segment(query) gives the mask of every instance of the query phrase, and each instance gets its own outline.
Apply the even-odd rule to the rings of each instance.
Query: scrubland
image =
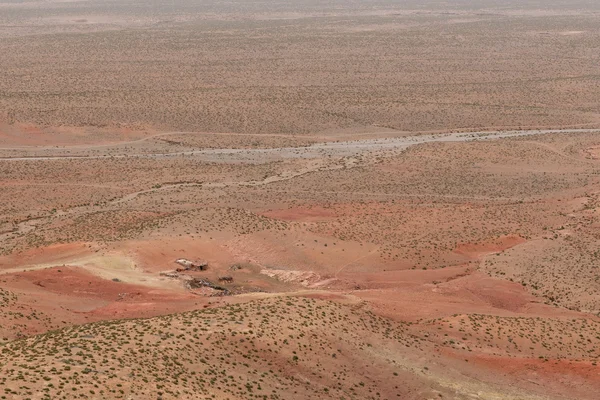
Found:
[[[600,350],[599,196],[600,190],[600,119],[598,99],[598,4],[583,0],[541,8],[534,2],[388,2],[274,3],[268,8],[253,2],[0,2],[0,346],[0,399],[251,399],[596,399],[600,383],[597,363]],[[182,268],[182,259],[207,268]]]

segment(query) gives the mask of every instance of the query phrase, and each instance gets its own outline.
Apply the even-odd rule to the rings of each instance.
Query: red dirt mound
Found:
[[[77,267],[65,266],[67,267],[57,267],[11,274],[30,282],[46,291],[58,294],[78,297],[82,297],[108,301],[138,302],[149,301],[191,299],[190,295],[180,294],[173,294],[165,291],[150,289],[144,286],[125,283],[118,281],[106,280]]]
[[[526,240],[520,236],[514,235],[508,235],[484,242],[474,243],[467,243],[459,244],[454,251],[455,253],[466,256],[473,259],[477,259],[484,255],[502,252],[517,245],[524,243]]]

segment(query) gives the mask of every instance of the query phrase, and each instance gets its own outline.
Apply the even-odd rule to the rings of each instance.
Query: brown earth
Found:
[[[220,161],[201,161],[205,153],[173,158],[151,155],[111,160],[84,156],[74,160],[62,155],[0,160],[5,171],[3,255],[0,259],[0,280],[3,289],[2,334],[10,349],[21,349],[22,338],[62,328],[60,335],[75,335],[72,326],[97,330],[105,320],[142,318],[147,329],[160,329],[162,315],[198,310],[222,310],[233,307],[245,316],[254,304],[279,304],[290,295],[325,301],[321,307],[342,307],[354,316],[364,312],[385,326],[400,324],[408,342],[385,356],[404,364],[398,387],[389,387],[380,377],[393,372],[392,364],[378,364],[372,375],[361,371],[374,354],[353,338],[343,336],[351,325],[310,334],[335,336],[327,346],[360,356],[345,359],[341,365],[310,355],[305,366],[319,366],[322,375],[311,375],[282,352],[252,356],[263,373],[261,387],[280,387],[286,398],[331,397],[340,390],[351,398],[422,398],[428,393],[453,398],[593,398],[598,385],[597,360],[600,350],[594,254],[598,184],[596,160],[586,158],[584,150],[600,144],[595,133],[583,131],[522,136],[481,141],[444,140],[407,147],[401,141],[391,147],[360,150],[351,156],[346,155],[349,148],[359,149],[362,142],[330,147],[321,155],[302,150],[256,149],[269,156],[265,160],[236,162],[249,155],[231,152]],[[116,374],[97,387],[80,376],[88,369],[110,372],[110,365],[85,358],[73,364],[78,375],[68,379],[65,374],[45,392],[72,398],[71,382],[82,395],[121,398],[137,392],[143,399],[161,391],[164,398],[187,396],[204,391],[219,396],[245,398],[241,391],[229,392],[208,377],[212,371],[185,367],[189,388],[178,380],[147,387],[126,375]],[[243,365],[245,358],[225,351],[222,342],[211,347],[173,326],[168,329],[187,350],[219,357],[229,354],[229,366]],[[324,376],[339,368],[352,373],[352,384],[372,385],[370,395],[343,389]],[[79,202],[69,196],[73,187],[83,186],[92,197],[101,196],[105,186],[120,188],[111,199]],[[303,379],[312,386],[285,385],[266,374],[270,364],[282,366],[279,379]],[[179,258],[207,262],[208,270],[175,272]],[[11,399],[28,395],[18,384],[18,376],[9,374],[3,383]],[[35,374],[28,387],[54,381]],[[57,180],[52,197],[45,197],[49,187],[40,183]],[[97,355],[104,355],[100,339],[91,339]],[[194,278],[214,286],[188,286]],[[311,323],[326,323],[323,315],[314,315]],[[260,322],[259,315],[247,316],[252,326]],[[206,317],[191,313],[187,324]],[[38,354],[51,365],[52,352]],[[388,346],[384,335],[372,346]],[[293,335],[295,347],[304,348],[304,342]],[[140,368],[130,359],[119,365]],[[280,331],[274,337],[278,344],[286,338]],[[109,153],[116,144],[98,150]],[[21,196],[24,186],[33,196]],[[222,338],[236,339],[224,330]],[[116,354],[138,351],[120,349]],[[280,159],[268,159],[275,152]]]
[[[462,2],[347,3],[282,3],[268,10],[255,3],[171,3],[151,10],[150,4],[81,2],[0,3],[0,142],[0,399],[189,399],[206,398],[229,399],[596,399],[600,386],[600,273],[598,267],[600,236],[600,119],[598,111],[598,7],[583,0],[541,9],[533,2],[469,5]],[[206,269],[184,269],[177,259],[208,265]]]

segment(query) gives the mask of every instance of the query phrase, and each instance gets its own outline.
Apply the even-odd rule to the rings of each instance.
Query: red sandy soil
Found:
[[[548,0],[544,12],[536,2],[438,2],[385,2],[374,8],[365,2],[279,2],[273,11],[262,2],[174,2],[162,11],[125,0],[116,8],[101,2],[2,2],[0,22],[0,133],[0,400],[39,399],[52,389],[57,398],[136,398],[128,386],[150,391],[153,399],[187,398],[180,391],[188,382],[223,391],[215,398],[332,399],[598,400],[600,388],[600,249],[600,134],[591,128],[600,126],[597,54],[592,51],[600,38],[598,5],[594,1],[563,2]],[[179,258],[208,263],[208,270],[173,274]],[[499,130],[549,128],[504,138]],[[89,330],[105,335],[85,338],[68,336]],[[189,356],[191,368],[182,374],[180,356]],[[319,299],[308,314],[304,297]],[[205,314],[182,316],[181,311],[206,309]],[[40,359],[31,349],[49,351]]]
[[[498,315],[525,315],[545,317],[558,316],[571,316],[580,318],[583,314],[563,309],[558,309],[544,304],[519,284],[500,279],[493,278],[473,270],[472,266],[450,267],[439,270],[414,270],[382,272],[371,274],[354,274],[353,277],[359,288],[364,289],[350,292],[355,296],[368,301],[376,312],[394,319],[415,321],[443,317],[459,312]]]
[[[20,265],[25,266],[32,264],[59,263],[64,260],[87,254],[97,249],[97,246],[91,243],[76,243],[58,244],[54,244],[47,246],[29,249],[25,251],[11,254],[7,256],[0,257],[0,270],[5,269],[13,268]]]
[[[544,360],[525,358],[515,358],[474,355],[468,357],[469,363],[472,363],[474,367],[488,369],[502,375],[508,375],[533,386],[540,385],[540,378],[550,392],[559,390],[566,391],[571,399],[585,398],[600,386],[600,368],[589,361],[581,362],[569,360]]]
[[[32,124],[22,123],[9,124],[0,122],[0,148],[5,147],[34,146],[67,146],[92,144],[96,145],[103,144],[116,144],[127,141],[139,139],[157,133],[151,129],[139,127],[137,130],[129,127],[94,128],[90,127],[86,128],[65,126],[59,127],[51,127]]]
[[[206,300],[185,292],[175,292],[103,279],[78,267],[70,266],[62,266],[40,270],[6,274],[1,276],[3,287],[18,295],[21,303],[27,304],[36,303],[43,304],[43,311],[57,323],[65,319],[78,323],[103,319],[148,317],[197,308],[201,304],[205,304]]]
[[[478,259],[482,256],[490,254],[497,253],[504,251],[522,243],[526,242],[526,239],[515,235],[510,235],[508,236],[504,236],[492,241],[476,243],[465,243],[458,245],[455,251],[458,254],[466,256],[470,258]]]
[[[302,221],[311,222],[328,220],[335,217],[336,215],[334,211],[330,209],[326,209],[322,207],[315,206],[310,208],[300,207],[292,208],[285,210],[276,210],[265,212],[262,214],[268,217],[288,221]]]
[[[67,266],[65,267],[55,267],[42,270],[5,275],[9,277],[21,278],[47,291],[61,295],[90,298],[108,302],[118,301],[123,302],[164,302],[188,300],[193,296],[182,294],[177,294],[163,290],[151,290],[147,287],[109,280],[100,278],[78,267]]]
[[[596,162],[575,156],[579,150],[599,140],[591,135],[544,137],[542,146],[510,141],[434,144],[414,147],[404,153],[365,156],[357,168],[336,160],[291,179],[254,186],[255,182],[295,168],[304,171],[309,161],[257,164],[198,163],[183,157],[171,160],[133,158],[114,162],[69,160],[3,162],[7,178],[1,181],[6,201],[2,223],[5,255],[0,256],[0,279],[6,304],[0,313],[1,335],[9,340],[67,326],[107,320],[158,316],[189,310],[235,305],[244,311],[249,301],[300,296],[334,301],[361,312],[372,312],[383,323],[397,323],[408,329],[416,347],[406,351],[413,357],[426,356],[487,384],[566,399],[573,385],[555,378],[562,371],[579,383],[577,397],[592,399],[598,380],[585,369],[597,356],[595,274],[600,183],[596,179]],[[188,276],[227,286],[233,295],[215,296],[217,289],[187,289],[182,280],[160,274],[175,269],[176,258],[208,262],[208,271],[189,272]],[[573,320],[589,322],[581,337],[562,334],[524,345],[527,339],[569,328]],[[505,335],[496,334],[503,325],[527,327],[516,351]],[[572,259],[586,278],[563,281]],[[64,183],[55,187],[33,186],[27,196],[20,190],[30,181],[37,184],[54,180]],[[482,326],[458,331],[461,318]],[[81,185],[96,185],[75,192],[70,185]],[[535,359],[535,352],[548,358],[548,362]],[[527,168],[513,165],[518,158]],[[107,186],[121,189],[107,194]]]

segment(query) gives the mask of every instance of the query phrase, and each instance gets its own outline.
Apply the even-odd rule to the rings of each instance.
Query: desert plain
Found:
[[[0,399],[597,399],[600,391],[600,121],[600,4],[594,1],[407,1],[257,2],[253,1],[0,1]]]

